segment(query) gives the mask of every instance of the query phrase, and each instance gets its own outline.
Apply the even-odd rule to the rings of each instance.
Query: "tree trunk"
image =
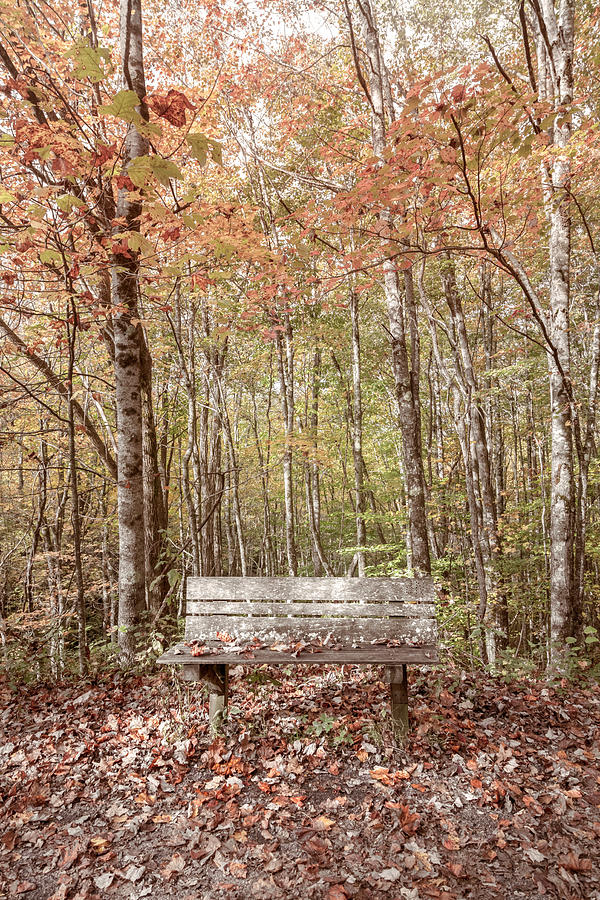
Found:
[[[383,264],[383,277],[388,316],[394,378],[402,439],[404,473],[406,485],[409,527],[409,540],[412,565],[416,571],[427,573],[431,570],[427,528],[425,482],[421,452],[420,417],[418,390],[418,368],[411,367],[406,338],[403,296],[396,262],[386,254]],[[372,108],[371,129],[374,154],[384,165],[386,142],[386,120],[389,124],[394,118],[389,78],[382,55],[376,21],[369,0],[360,0],[358,11],[368,63],[369,92]],[[356,49],[351,13],[346,3],[346,15],[351,30],[355,64],[359,78],[366,90],[366,85]],[[380,214],[381,221],[389,229],[392,224],[392,216],[385,208]],[[404,290],[411,290],[411,280],[405,280]]]
[[[356,533],[357,549],[356,554],[358,573],[358,577],[365,577],[365,556],[364,549],[367,539],[365,517],[366,506],[363,480],[364,470],[364,463],[362,453],[362,440],[363,436],[362,419],[361,367],[360,346],[360,333],[358,299],[355,291],[351,288],[350,295],[350,304],[352,339],[352,407],[353,415],[352,428],[355,498]]]
[[[114,363],[118,445],[119,591],[119,642],[123,663],[128,664],[134,660],[136,646],[136,630],[145,605],[145,543],[144,520],[142,388],[142,349],[143,337],[137,312],[139,264],[138,252],[131,250],[126,253],[116,251],[112,258],[112,290],[115,351]],[[144,100],[146,93],[143,62],[141,0],[121,0],[120,15],[120,35],[121,63],[124,86],[136,93],[140,100],[137,110],[144,120],[148,121],[148,110]],[[127,187],[119,189],[116,217],[125,223],[125,230],[139,231],[142,203],[139,196],[132,197]],[[133,160],[148,153],[148,140],[131,124],[128,130],[123,153],[123,175]],[[123,231],[123,224],[119,224],[115,230]]]
[[[550,336],[554,351],[549,354],[551,417],[551,489],[550,556],[551,650],[553,663],[559,661],[573,630],[574,568],[574,521],[575,499],[573,447],[573,422],[577,414],[570,389],[571,350],[569,333],[571,226],[569,191],[571,175],[571,165],[566,149],[571,136],[572,124],[570,109],[573,100],[574,0],[562,0],[558,17],[552,0],[541,0],[541,4],[534,4],[537,21],[538,76],[541,100],[549,101],[560,114],[552,128],[552,143],[556,150],[548,167],[544,167],[542,177],[549,223]]]
[[[280,394],[285,436],[283,463],[285,526],[288,572],[289,576],[298,576],[298,562],[295,535],[295,526],[292,469],[292,459],[294,428],[293,352],[290,316],[286,316],[286,335],[285,346],[281,333],[277,331],[276,345],[277,349],[280,381]]]

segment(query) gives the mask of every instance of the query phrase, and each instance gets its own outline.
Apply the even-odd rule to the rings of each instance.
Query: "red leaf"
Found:
[[[92,166],[99,167],[112,158],[116,151],[116,143],[112,143],[111,145],[100,144],[92,154],[91,162]]]
[[[172,89],[166,94],[155,93],[146,98],[149,106],[158,116],[164,118],[170,123],[177,127],[182,127],[186,125],[186,109],[194,110],[194,106],[190,102],[183,93]]]

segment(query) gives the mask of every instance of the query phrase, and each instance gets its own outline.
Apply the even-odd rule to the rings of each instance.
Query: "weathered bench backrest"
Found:
[[[431,578],[372,578],[364,579],[297,577],[264,578],[260,577],[189,577],[187,581],[187,599],[185,639],[209,642],[220,640],[219,633],[227,632],[235,641],[250,641],[255,638],[261,642],[296,640],[324,640],[329,636],[345,647],[365,647],[376,641],[389,641],[416,646],[435,645],[437,638],[434,585]]]

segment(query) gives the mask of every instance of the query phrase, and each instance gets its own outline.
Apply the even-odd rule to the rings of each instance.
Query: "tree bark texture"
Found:
[[[136,629],[145,606],[145,541],[144,518],[142,382],[142,351],[143,337],[138,314],[139,259],[136,250],[126,252],[114,252],[112,260],[112,289],[115,354],[114,361],[118,446],[119,590],[119,643],[124,663],[132,663],[136,648]],[[126,88],[135,91],[140,100],[137,110],[144,121],[148,120],[142,46],[142,17],[141,0],[121,0],[120,15],[120,46],[123,81]],[[125,186],[118,192],[117,217],[126,223],[125,230],[140,231],[141,198],[133,198]],[[148,140],[131,124],[127,134],[123,155],[123,174],[133,160],[148,153]]]

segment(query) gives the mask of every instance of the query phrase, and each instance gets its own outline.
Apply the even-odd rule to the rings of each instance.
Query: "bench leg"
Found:
[[[182,667],[182,680],[188,682],[197,682],[201,680],[201,676],[200,671],[201,666],[197,664],[184,664]]]
[[[405,737],[409,729],[408,704],[408,690],[407,667],[404,663],[402,666],[387,667],[387,674],[390,685],[391,705],[391,710],[393,726],[395,731],[399,737]]]
[[[209,720],[210,728],[213,733],[217,732],[221,726],[228,702],[229,684],[229,667],[226,665],[214,665],[215,680],[211,679],[211,692],[209,696]]]

